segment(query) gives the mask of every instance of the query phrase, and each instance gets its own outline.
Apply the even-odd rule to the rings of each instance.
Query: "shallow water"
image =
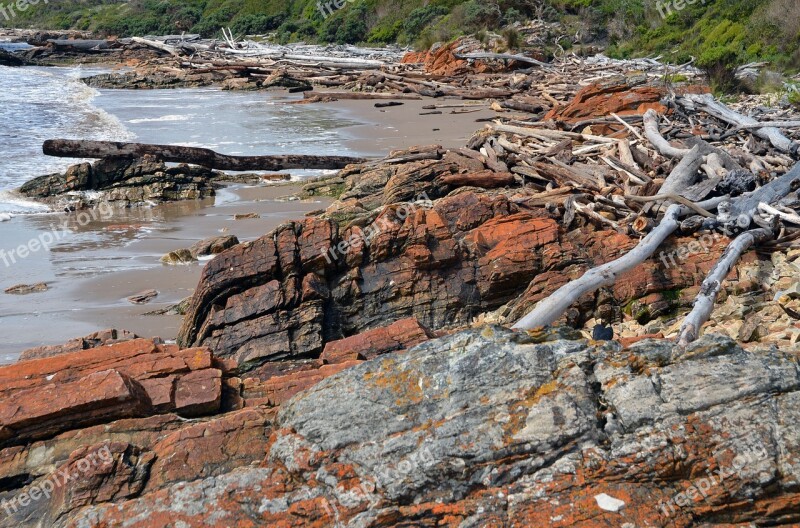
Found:
[[[27,347],[61,342],[115,324],[140,323],[141,333],[162,331],[156,318],[142,319],[140,314],[190,295],[204,262],[185,268],[163,267],[157,259],[166,252],[190,245],[195,240],[227,231],[248,240],[265,233],[284,218],[297,218],[320,205],[307,204],[301,207],[281,202],[242,201],[239,193],[223,189],[215,199],[116,211],[112,217],[81,224],[75,214],[52,213],[15,195],[12,190],[33,177],[65,169],[77,160],[50,158],[40,153],[43,140],[53,138],[95,139],[202,146],[233,155],[284,154],[294,153],[356,155],[347,128],[360,123],[345,110],[315,105],[288,105],[282,103],[302,97],[278,92],[228,92],[215,89],[141,90],[95,90],[80,82],[81,77],[101,70],[94,68],[0,68],[0,302],[0,363],[14,360],[17,353]],[[8,257],[17,248],[55,229],[61,234],[47,250],[37,250],[24,258]],[[157,284],[161,293],[157,305],[132,309],[124,297]],[[48,282],[50,291],[20,297],[1,293],[14,284]],[[247,212],[252,208],[260,211],[263,220],[245,224],[231,221],[232,212]],[[316,175],[321,171],[291,171],[296,180]],[[68,229],[57,227],[66,219]]]

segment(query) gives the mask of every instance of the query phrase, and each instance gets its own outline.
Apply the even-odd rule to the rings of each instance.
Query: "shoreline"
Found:
[[[51,290],[15,298],[3,293],[5,304],[21,305],[23,310],[4,310],[0,323],[8,337],[0,347],[0,364],[15,362],[18,354],[28,348],[62,343],[77,336],[111,328],[130,331],[142,336],[174,340],[182,320],[180,315],[141,315],[178,303],[193,292],[206,261],[183,266],[168,266],[157,263],[161,256],[205,238],[222,234],[236,234],[242,242],[252,240],[289,221],[302,219],[306,213],[325,208],[329,200],[297,201],[277,201],[281,197],[297,194],[302,180],[289,183],[258,186],[236,184],[219,191],[225,198],[159,204],[152,208],[134,208],[116,212],[109,222],[89,224],[85,230],[98,246],[88,263],[69,263],[70,271],[78,277],[5,277],[0,290],[21,283],[49,282]],[[451,114],[447,108],[437,115],[418,116],[424,105],[443,99],[404,100],[402,106],[376,109],[372,100],[313,103],[333,112],[344,122],[358,123],[337,130],[343,148],[369,156],[384,157],[391,151],[421,144],[440,144],[445,148],[461,147],[479,126],[474,120],[494,115],[485,105],[475,113]],[[33,225],[19,228],[31,235],[53,221],[54,215],[24,215],[0,224],[0,230],[15,230],[14,223]],[[157,289],[159,296],[146,305],[131,305],[125,298],[147,289]],[[232,215],[251,213],[262,215],[260,220],[232,221]],[[103,261],[123,269],[108,271],[100,269]],[[44,257],[64,261],[63,250]],[[108,225],[118,226],[119,232],[108,239]],[[148,216],[159,220],[141,220]]]

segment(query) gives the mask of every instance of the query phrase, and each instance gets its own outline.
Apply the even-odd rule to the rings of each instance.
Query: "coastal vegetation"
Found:
[[[327,0],[132,0],[124,2],[109,0],[65,0],[32,6],[18,16],[17,25],[47,29],[80,29],[118,36],[190,32],[209,37],[218,34],[223,27],[229,27],[235,35],[268,35],[272,40],[283,43],[295,41],[380,45],[394,43],[422,48],[466,34],[503,33],[508,44],[524,45],[508,26],[533,18],[562,23],[566,31],[563,37],[548,43],[545,52],[552,54],[563,48],[576,50],[603,48],[613,57],[661,56],[663,61],[678,64],[694,59],[697,65],[708,70],[720,90],[732,88],[731,72],[734,66],[756,61],[769,62],[774,69],[791,72],[800,70],[800,9],[795,0],[697,0],[691,4],[684,0],[670,3],[635,0]]]

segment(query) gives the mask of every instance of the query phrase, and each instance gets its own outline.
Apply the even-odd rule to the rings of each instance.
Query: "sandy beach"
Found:
[[[6,336],[0,343],[0,363],[14,362],[20,351],[31,347],[60,343],[72,338],[108,328],[125,329],[142,336],[174,340],[181,322],[180,315],[143,315],[172,306],[193,293],[207,259],[190,265],[170,266],[162,264],[158,260],[168,252],[187,247],[202,239],[223,234],[235,235],[243,242],[258,238],[286,221],[303,218],[309,212],[326,208],[327,200],[297,200],[300,183],[251,186],[236,184],[221,190],[215,199],[160,204],[150,208],[116,209],[112,218],[83,225],[72,222],[75,240],[55,248],[51,253],[32,256],[25,264],[9,267],[0,278],[0,290],[22,283],[48,282],[49,291],[21,296],[0,294],[0,327]],[[337,112],[349,123],[361,123],[336,130],[343,149],[366,156],[383,157],[393,150],[421,144],[437,144],[451,148],[461,147],[480,125],[475,121],[495,114],[484,105],[460,114],[465,109],[441,108],[441,114],[423,115],[425,105],[453,102],[446,99],[404,101],[402,106],[375,109],[374,101],[366,100],[317,103],[311,107]],[[0,223],[0,237],[8,248],[23,243],[49,228],[50,223],[63,221],[64,215],[19,216],[10,222]],[[156,289],[160,295],[146,305],[133,305],[126,298],[147,289]],[[37,258],[51,258],[60,272],[52,277],[33,261]],[[233,220],[234,214],[258,213],[259,219]]]

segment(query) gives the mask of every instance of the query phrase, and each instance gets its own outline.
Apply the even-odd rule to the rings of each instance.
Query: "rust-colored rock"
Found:
[[[327,343],[320,359],[326,363],[339,363],[347,361],[371,359],[380,355],[409,348],[432,337],[429,331],[420,325],[415,318],[407,318],[398,321],[388,326],[371,330],[340,340]]]
[[[310,388],[326,378],[360,363],[360,360],[347,360],[328,365],[322,365],[316,369],[302,370],[282,376],[274,376],[265,381],[261,381],[255,378],[247,378],[243,380],[243,391],[244,405],[249,406],[265,405],[274,406],[279,406],[300,392]]]
[[[61,354],[94,348],[105,345],[113,344],[118,342],[127,341],[138,338],[138,336],[126,330],[110,329],[96,332],[84,337],[71,340],[61,345],[52,345],[33,348],[24,351],[20,354],[19,361],[49,357]]]
[[[182,350],[173,345],[162,345],[150,340],[136,339],[106,346],[21,362],[0,368],[0,414],[4,441],[44,438],[72,428],[126,417],[141,416],[148,412],[156,413],[173,411],[190,416],[215,412],[220,407],[222,371],[213,368],[210,350],[201,348]]]
[[[93,373],[74,381],[65,383],[50,383],[40,386],[17,391],[4,396],[0,410],[0,445],[23,442],[48,437],[60,431],[122,418],[144,415],[149,409],[149,399],[143,389],[126,375],[114,369]]]
[[[654,109],[660,113],[666,113],[667,108],[658,101],[665,95],[664,89],[650,86],[633,86],[637,81],[619,77],[613,77],[603,82],[590,85],[580,90],[568,105],[554,108],[545,115],[544,120],[554,119],[570,123],[588,119],[609,116],[612,112],[621,115],[643,115],[648,109]]]

